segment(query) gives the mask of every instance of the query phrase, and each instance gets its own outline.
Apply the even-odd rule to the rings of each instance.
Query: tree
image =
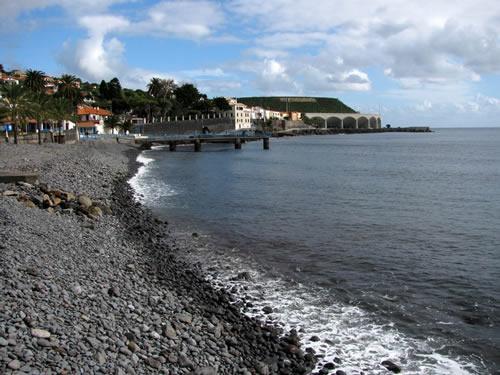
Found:
[[[119,116],[113,115],[105,119],[104,123],[104,127],[107,129],[111,129],[112,134],[113,133],[115,129],[120,127],[121,123]]]
[[[148,93],[152,96],[156,98],[171,98],[174,92],[177,87],[173,79],[163,79],[156,77],[152,77],[150,81],[151,82],[147,85]]]
[[[118,124],[118,125],[120,129],[121,130],[125,133],[132,131],[133,127],[133,126],[132,122],[128,119],[124,121],[122,122],[124,123]]]
[[[213,98],[212,101],[213,104],[218,110],[223,111],[227,111],[231,109],[231,107],[228,102],[226,98],[222,97],[215,97],[217,98]]]
[[[57,98],[52,98],[50,105],[50,116],[58,125],[59,131],[59,135],[61,135],[61,131],[63,124],[63,122],[72,116],[74,106],[72,102],[67,99],[59,97]]]
[[[177,102],[181,105],[183,109],[188,109],[193,107],[199,100],[201,95],[196,87],[192,84],[186,83],[181,86],[177,87],[174,92]]]
[[[18,145],[18,125],[28,117],[31,115],[32,109],[32,104],[30,100],[29,93],[23,86],[12,83],[6,83],[1,88],[1,94],[0,105],[8,115],[13,125],[14,135],[14,143]]]
[[[108,86],[105,80],[102,80],[99,86],[99,96],[103,99],[109,99],[109,93]]]
[[[121,99],[123,96],[122,88],[119,79],[115,77],[116,78],[111,79],[107,85],[107,89],[108,95],[107,99],[111,100],[116,99]]]
[[[51,112],[51,97],[45,94],[41,93],[39,94],[33,95],[32,99],[33,107],[32,106],[33,115],[36,121],[38,136],[38,143],[40,144],[42,143],[41,138],[41,123],[46,119],[50,118]]]
[[[60,79],[58,86],[58,96],[67,100],[71,102],[75,107],[80,101],[80,91],[78,87],[78,79],[75,75],[64,74]]]
[[[26,72],[26,78],[24,82],[24,85],[30,90],[34,93],[38,94],[46,92],[45,91],[45,73],[41,71],[37,70],[28,69]]]

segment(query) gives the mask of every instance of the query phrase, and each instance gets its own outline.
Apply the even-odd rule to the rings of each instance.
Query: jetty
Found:
[[[136,143],[141,145],[141,148],[145,149],[149,149],[153,146],[158,145],[168,145],[170,151],[175,152],[178,145],[193,145],[194,152],[201,152],[202,148],[202,144],[206,143],[221,144],[234,144],[234,148],[237,150],[242,149],[242,144],[255,141],[262,141],[263,150],[270,150],[270,137],[266,135],[216,135],[212,136],[208,135],[201,135],[199,136],[161,136],[140,138],[136,139]]]

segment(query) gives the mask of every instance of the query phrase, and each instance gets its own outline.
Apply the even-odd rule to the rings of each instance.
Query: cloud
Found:
[[[155,5],[148,10],[148,18],[140,22],[136,26],[136,31],[146,33],[151,33],[159,35],[174,36],[183,38],[194,39],[206,38],[212,35],[214,30],[223,23],[224,19],[223,13],[219,6],[212,2],[204,0],[187,0],[185,1],[164,1]]]

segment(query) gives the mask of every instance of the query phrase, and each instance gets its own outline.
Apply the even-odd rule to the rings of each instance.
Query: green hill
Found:
[[[279,111],[289,111],[305,113],[355,113],[355,111],[336,98],[314,97],[244,97],[238,98],[238,102],[251,106],[258,106],[267,109]]]

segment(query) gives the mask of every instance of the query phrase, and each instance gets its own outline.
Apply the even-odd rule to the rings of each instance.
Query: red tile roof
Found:
[[[98,125],[99,125],[99,121],[78,121],[77,124],[80,127],[94,127]]]
[[[77,109],[77,115],[89,115],[89,114],[105,116],[111,116],[112,112],[109,111],[101,108],[96,107],[98,108],[87,106],[78,106]]]

